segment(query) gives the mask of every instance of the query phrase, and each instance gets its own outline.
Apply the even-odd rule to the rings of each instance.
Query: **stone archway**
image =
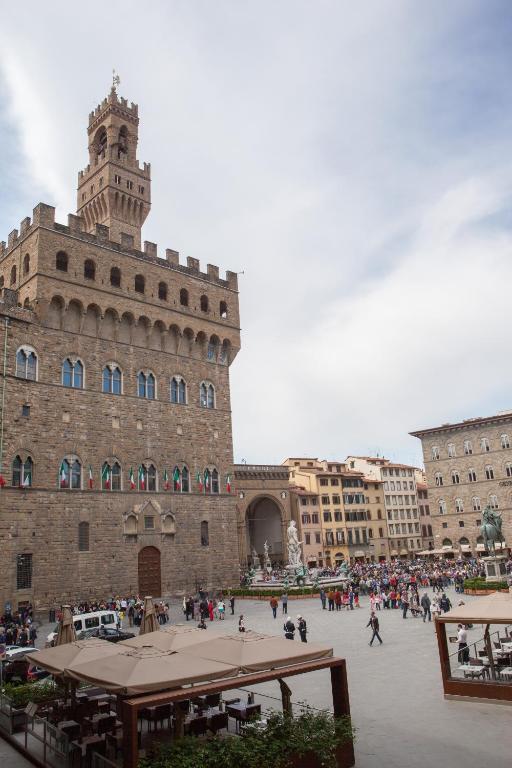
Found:
[[[157,597],[161,597],[161,553],[155,546],[146,546],[138,553],[138,577],[139,595],[142,597],[148,596]]]
[[[269,544],[269,552],[272,563],[283,563],[285,559],[283,536],[283,517],[281,508],[274,498],[267,496],[252,500],[246,511],[245,521],[246,535],[246,550],[249,564],[253,548],[257,552],[263,566],[264,544],[267,540]]]

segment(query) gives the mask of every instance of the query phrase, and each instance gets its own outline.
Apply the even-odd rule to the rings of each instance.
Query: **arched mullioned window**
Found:
[[[62,460],[59,472],[59,485],[61,488],[65,488],[77,490],[81,490],[82,480],[82,465],[78,458],[74,457],[67,457]]]
[[[490,494],[488,498],[488,504],[491,509],[496,510],[499,508],[498,499],[497,495],[493,494]]]
[[[506,449],[510,448],[510,440],[508,434],[502,434],[501,437],[501,448]]]
[[[79,360],[72,361],[70,358],[66,358],[63,363],[62,368],[62,383],[65,387],[81,389],[84,385],[84,367],[81,361]]]
[[[200,406],[206,408],[211,409],[215,409],[215,390],[213,385],[209,382],[202,382],[200,386]]]
[[[168,297],[168,291],[167,284],[164,282],[160,282],[158,286],[158,298],[163,301],[167,301]]]
[[[228,306],[226,301],[220,301],[219,308],[219,313],[221,318],[226,319],[228,318]]]
[[[145,291],[145,280],[144,276],[139,274],[135,276],[134,287],[135,292],[137,292],[143,294]]]
[[[16,354],[16,375],[17,377],[33,381],[37,381],[37,355],[34,349],[28,346],[24,346],[19,348]]]
[[[107,393],[116,394],[120,395],[122,392],[122,373],[120,368],[115,364],[108,364],[103,368],[102,377],[102,392]]]
[[[121,270],[117,267],[113,266],[110,271],[110,282],[111,286],[117,287],[121,287]]]
[[[189,295],[187,290],[183,288],[180,291],[180,305],[186,307],[190,306],[189,305]]]
[[[219,474],[216,468],[211,469],[209,468],[205,468],[203,476],[204,480],[203,485],[205,494],[219,494],[220,490],[219,483]]]
[[[27,252],[24,257],[23,266],[23,274],[26,275],[29,273],[30,269],[30,256]]]
[[[473,511],[481,511],[481,503],[480,498],[476,496],[472,498],[472,501]]]
[[[170,398],[172,403],[181,404],[186,404],[187,399],[186,394],[186,381],[180,376],[176,375],[172,377],[170,385]]]
[[[445,547],[450,547],[452,546],[452,542],[451,539],[447,538],[445,538],[444,540],[443,538],[442,546]]]
[[[101,482],[101,486],[103,490],[119,491],[122,490],[121,485],[121,475],[122,477],[120,462],[114,461],[112,462],[104,462],[102,467]]]
[[[68,257],[66,253],[60,250],[56,255],[56,269],[60,271],[67,272],[68,270]]]
[[[209,309],[209,303],[208,298],[205,294],[200,297],[200,307],[201,311],[207,313]]]
[[[137,376],[137,391],[138,397],[149,399],[156,399],[156,380],[154,375],[150,372],[144,372],[140,371]]]
[[[87,259],[84,263],[84,278],[91,280],[95,280],[96,271],[96,267],[95,262],[91,259]]]
[[[189,471],[186,465],[179,466],[177,465],[174,467],[172,481],[173,479],[173,490],[178,493],[188,493],[190,490],[190,476]]]
[[[24,462],[18,454],[14,459],[12,465],[12,485],[18,487],[32,487],[33,471],[33,460],[29,455]]]
[[[155,466],[151,463],[144,463],[139,467],[138,476],[138,480],[139,490],[153,492],[157,491],[157,471]]]

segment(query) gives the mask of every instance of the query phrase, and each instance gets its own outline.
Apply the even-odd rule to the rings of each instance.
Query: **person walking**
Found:
[[[440,601],[440,607],[442,612],[444,613],[448,612],[451,608],[452,607],[451,603],[449,599],[443,591]]]
[[[235,611],[235,598],[232,594],[229,599],[231,611],[231,615],[234,615]]]
[[[326,593],[325,591],[322,587],[320,590],[320,598],[322,606],[322,609],[325,610],[326,608],[326,600],[327,602]]]
[[[277,598],[273,595],[270,600],[270,606],[272,610],[273,617],[275,620],[277,616],[278,602]]]
[[[284,625],[285,638],[290,640],[294,640],[295,632],[296,628],[290,616],[287,616],[286,621]]]
[[[431,601],[426,591],[421,598],[421,606],[423,610],[423,622],[425,623],[427,616],[430,623],[431,619]]]
[[[218,601],[217,606],[217,608],[219,620],[224,620],[225,614],[225,604],[222,598]]]
[[[240,614],[238,628],[239,632],[245,632],[245,625],[244,616]]]
[[[307,624],[305,620],[301,615],[297,615],[298,627],[300,638],[302,643],[307,643]]]
[[[334,590],[330,589],[327,595],[328,601],[328,608],[329,612],[334,611],[335,607],[335,595]]]
[[[376,637],[381,645],[383,642],[380,636],[379,631],[379,621],[376,615],[372,610],[369,621],[365,627],[371,627],[372,631],[372,636],[369,645],[372,646],[374,640]]]
[[[401,604],[403,615],[403,619],[407,619],[407,613],[409,606],[409,598],[407,590],[404,590],[401,594]]]
[[[282,614],[286,615],[287,614],[288,600],[288,596],[286,592],[285,592],[281,595],[282,613]]]

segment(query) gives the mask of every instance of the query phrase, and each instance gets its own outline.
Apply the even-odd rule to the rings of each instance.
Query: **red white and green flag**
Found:
[[[199,489],[199,490],[202,494],[203,490],[203,480],[201,474],[198,472],[197,471],[196,479]]]
[[[163,473],[164,489],[169,491],[170,485],[168,477],[168,474],[166,469],[165,468]]]
[[[130,490],[134,490],[136,486],[134,475],[133,468],[130,468],[129,475]]]
[[[139,484],[139,489],[144,490],[145,490],[145,483],[146,485],[145,479],[145,475],[143,465],[139,466],[138,474]]]
[[[204,479],[205,491],[208,492],[210,487],[210,475],[208,470],[205,470],[204,477]]]
[[[104,489],[110,489],[111,483],[111,470],[109,465],[105,464],[102,469],[102,485]]]
[[[67,486],[67,477],[64,462],[62,462],[61,465],[59,475],[60,483],[60,487],[63,488]]]
[[[89,472],[88,481],[89,489],[92,489],[93,487],[93,474],[91,465],[89,465],[88,474]]]
[[[231,493],[231,479],[229,473],[226,477],[226,491],[228,494]]]
[[[0,488],[3,488],[6,484],[6,482],[1,473],[0,474]]]
[[[31,475],[30,471],[24,471],[23,487],[30,487],[31,483]]]
[[[180,473],[178,467],[175,467],[173,475],[174,489],[178,491],[180,490],[181,486],[181,480]]]

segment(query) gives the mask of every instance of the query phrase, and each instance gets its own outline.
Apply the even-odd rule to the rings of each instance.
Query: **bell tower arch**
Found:
[[[109,227],[109,239],[121,243],[121,233],[133,238],[132,248],[141,249],[141,228],[151,208],[151,191],[150,164],[145,163],[141,166],[137,159],[138,128],[139,124],[138,106],[119,97],[114,83],[109,94],[89,116],[88,137],[89,165],[78,175],[77,213],[84,219],[86,232],[95,233],[96,223]]]

